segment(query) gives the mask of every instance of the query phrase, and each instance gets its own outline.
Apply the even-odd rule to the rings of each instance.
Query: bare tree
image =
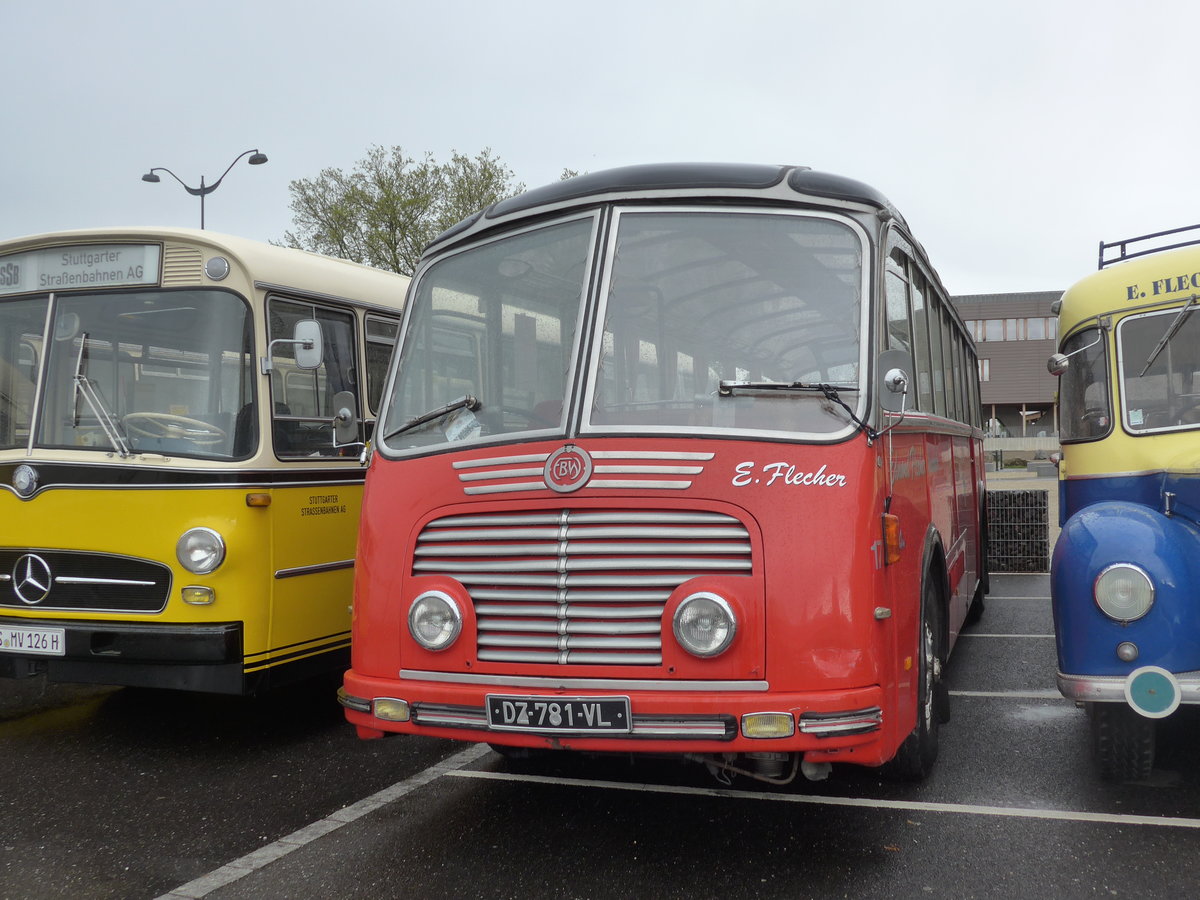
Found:
[[[455,151],[448,162],[438,163],[428,151],[419,161],[405,155],[401,147],[373,146],[351,172],[329,167],[314,178],[293,181],[289,186],[295,230],[284,233],[283,245],[307,249],[411,275],[425,246],[443,231],[482,208],[524,190],[524,184],[515,181],[513,172],[487,147],[473,158]]]

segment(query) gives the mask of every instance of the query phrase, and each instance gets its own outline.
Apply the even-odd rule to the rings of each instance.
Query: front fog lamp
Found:
[[[457,604],[449,595],[441,591],[428,591],[417,597],[411,605],[408,617],[409,630],[413,638],[424,648],[434,651],[444,650],[455,642],[462,629],[462,616]]]
[[[406,700],[392,698],[375,698],[372,702],[372,713],[375,717],[386,721],[405,722],[409,721],[411,714],[410,706]]]
[[[220,534],[210,528],[194,528],[184,533],[177,543],[176,553],[179,563],[191,573],[203,575],[215,571],[222,563],[225,557],[225,544]]]
[[[736,633],[737,621],[730,604],[718,595],[706,592],[691,595],[683,600],[673,615],[673,631],[678,642],[687,652],[702,658],[713,657],[725,651],[731,643]]]
[[[1105,615],[1118,622],[1130,622],[1141,618],[1149,611],[1154,601],[1155,589],[1149,575],[1140,567],[1125,563],[1109,566],[1097,577],[1094,587],[1095,603]]]
[[[742,733],[746,738],[784,738],[792,736],[795,731],[795,722],[793,716],[789,713],[777,712],[748,713],[742,717],[741,727]]]

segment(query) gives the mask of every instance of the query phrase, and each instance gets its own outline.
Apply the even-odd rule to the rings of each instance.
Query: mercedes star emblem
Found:
[[[14,590],[20,600],[29,605],[37,604],[48,596],[52,583],[50,567],[44,559],[34,554],[25,554],[18,559],[13,571]]]

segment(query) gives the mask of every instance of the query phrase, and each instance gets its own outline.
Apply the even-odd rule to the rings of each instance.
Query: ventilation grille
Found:
[[[201,254],[198,249],[168,245],[164,249],[162,285],[167,286],[193,285],[201,282],[203,267]]]
[[[746,527],[733,517],[718,513],[687,511],[567,509],[520,513],[497,513],[448,517],[429,523],[418,538],[413,575],[443,575],[456,579],[470,592],[477,621],[478,657],[481,661],[568,665],[660,665],[662,661],[661,621],[665,604],[674,588],[699,575],[752,574],[751,545]]]

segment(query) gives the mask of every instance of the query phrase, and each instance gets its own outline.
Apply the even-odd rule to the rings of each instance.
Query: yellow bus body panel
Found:
[[[0,615],[18,621],[23,618],[164,623],[243,622],[247,672],[348,645],[356,530],[362,491],[362,485],[145,489],[77,488],[48,490],[25,502],[8,492],[0,492],[0,546],[112,554],[140,558],[169,566],[173,577],[169,598],[162,612],[148,613],[53,610],[52,599],[26,608],[2,607]],[[198,576],[182,568],[176,557],[176,543],[183,533],[199,526],[221,533],[227,547],[224,563],[212,574]],[[184,586],[205,586],[215,591],[215,602],[205,606],[185,604],[180,594]],[[269,495],[270,506],[253,508],[247,505],[247,494]],[[295,572],[313,566],[315,573]]]

